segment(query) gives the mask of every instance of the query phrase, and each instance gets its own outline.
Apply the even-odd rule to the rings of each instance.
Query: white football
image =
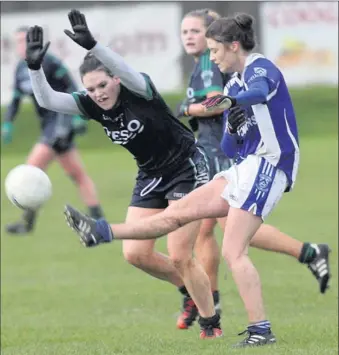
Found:
[[[13,204],[21,209],[28,210],[36,210],[44,204],[52,195],[52,184],[47,174],[39,168],[29,165],[19,165],[12,169],[8,174],[5,180],[5,190],[9,199]]]

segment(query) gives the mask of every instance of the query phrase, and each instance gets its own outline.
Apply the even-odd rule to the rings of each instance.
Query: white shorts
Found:
[[[286,175],[283,171],[275,167],[263,158],[255,155],[250,155],[238,165],[234,165],[229,169],[216,174],[213,179],[217,179],[221,177],[225,178],[228,182],[221,196],[228,202],[231,207],[237,208],[249,211],[263,219],[269,215],[284,193],[288,183]]]

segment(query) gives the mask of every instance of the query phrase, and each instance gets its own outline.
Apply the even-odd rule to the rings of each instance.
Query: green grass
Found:
[[[246,324],[246,316],[231,276],[224,280],[225,264],[221,263],[220,278],[223,314],[222,318],[225,337],[214,341],[200,341],[198,337],[199,331],[197,325],[188,331],[175,330],[175,323],[181,301],[178,293],[171,285],[154,279],[128,265],[123,259],[119,242],[89,250],[82,247],[73,233],[67,226],[62,215],[63,205],[67,202],[82,207],[75,188],[56,164],[49,171],[55,193],[42,211],[35,234],[25,237],[10,237],[3,232],[1,236],[2,324],[1,342],[3,355],[111,355],[152,355],[193,354],[218,355],[247,353],[265,355],[328,355],[337,354],[338,344],[338,310],[337,306],[338,272],[337,259],[338,239],[338,173],[337,138],[326,136],[315,138],[308,136],[301,139],[302,154],[300,172],[295,191],[285,197],[268,221],[303,241],[328,242],[332,246],[331,263],[333,276],[331,288],[325,296],[318,293],[318,286],[308,269],[290,257],[256,250],[249,251],[261,274],[267,311],[278,340],[278,346],[244,351],[231,349],[230,345],[239,340],[236,333],[242,331]],[[84,151],[83,158],[90,174],[96,182],[107,217],[112,221],[122,221],[128,205],[136,171],[133,159],[121,149],[93,151]],[[20,212],[7,201],[3,192],[1,198],[1,227],[19,217]],[[5,176],[10,169],[24,160],[25,154],[9,154],[2,158],[1,187]],[[165,239],[158,241],[158,249],[165,251]],[[221,239],[220,230],[217,237]]]

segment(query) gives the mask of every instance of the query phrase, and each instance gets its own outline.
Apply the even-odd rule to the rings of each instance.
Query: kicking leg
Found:
[[[226,183],[225,179],[218,179],[209,182],[193,191],[181,199],[172,204],[162,212],[140,220],[122,224],[111,224],[108,232],[113,233],[115,239],[154,239],[165,235],[191,222],[207,218],[214,218],[227,216],[228,210],[228,203],[220,196],[225,187]],[[66,205],[66,216],[72,218],[73,209]],[[101,233],[106,233],[103,229]],[[104,237],[103,243],[106,238]]]

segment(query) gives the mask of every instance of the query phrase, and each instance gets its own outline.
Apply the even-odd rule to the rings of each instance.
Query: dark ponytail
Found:
[[[218,42],[225,43],[230,43],[234,41],[238,41],[241,45],[242,48],[246,51],[251,51],[256,45],[255,36],[253,27],[254,21],[253,17],[247,14],[241,14],[243,13],[230,17],[222,18],[218,19],[211,24],[208,28],[206,32],[206,38],[211,38]]]

